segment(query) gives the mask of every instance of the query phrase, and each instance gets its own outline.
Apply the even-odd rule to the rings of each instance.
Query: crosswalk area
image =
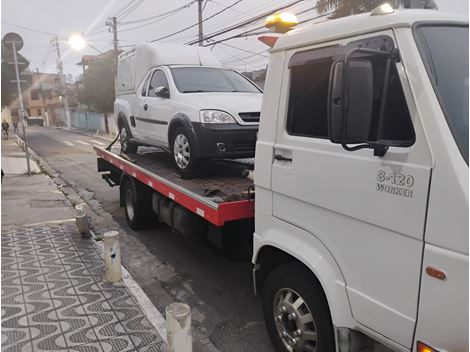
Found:
[[[62,143],[67,146],[70,147],[74,147],[80,145],[90,146],[90,147],[94,145],[101,147],[103,147],[109,144],[109,143],[104,142],[92,139],[87,141],[86,141],[79,139],[75,139],[73,140],[63,140]]]

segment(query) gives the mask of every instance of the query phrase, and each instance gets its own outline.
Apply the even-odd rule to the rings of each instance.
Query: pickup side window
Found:
[[[143,96],[147,96],[147,90],[149,82],[151,75],[147,75],[149,76],[147,77],[144,84],[143,85],[141,95]]]
[[[156,70],[153,74],[148,90],[148,96],[151,97],[155,97],[157,96],[154,91],[155,88],[160,87],[164,87],[168,89],[169,91],[169,86],[167,78],[165,74],[162,70]]]
[[[290,84],[286,131],[291,135],[325,139],[329,138],[328,125],[328,97],[331,67],[335,62],[344,58],[344,49],[329,47],[298,52],[292,56],[290,67]],[[396,65],[392,65],[387,84],[388,88],[381,132],[378,131],[380,102],[383,96],[385,65],[384,60],[371,60],[373,68],[374,96],[372,119],[370,130],[370,140],[377,140],[380,133],[380,139],[389,140],[395,140],[414,141],[415,135],[408,108],[397,70]]]

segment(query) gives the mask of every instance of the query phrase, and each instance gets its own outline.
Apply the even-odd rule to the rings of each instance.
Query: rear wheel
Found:
[[[171,150],[175,164],[180,174],[184,176],[188,176],[192,175],[195,169],[196,163],[197,165],[197,160],[194,154],[194,146],[188,133],[184,127],[181,126],[176,128],[172,136],[171,141]]]
[[[322,289],[319,283],[305,267],[298,263],[291,263],[275,269],[270,273],[266,280],[263,291],[263,308],[265,321],[271,341],[277,352],[331,352],[335,351],[334,333],[328,305]]]
[[[122,196],[124,197],[124,205],[127,222],[132,229],[137,230],[143,229],[155,221],[156,216],[152,213],[151,192],[144,189],[144,185],[138,183],[131,178],[127,178],[123,186]]]
[[[137,152],[138,147],[135,143],[130,142],[131,134],[126,125],[124,125],[126,124],[121,122],[120,131],[120,135],[121,153],[126,154],[133,154]]]

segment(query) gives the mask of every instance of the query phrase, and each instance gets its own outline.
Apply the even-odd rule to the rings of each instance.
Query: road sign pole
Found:
[[[16,47],[16,43],[14,40],[10,42],[12,46],[13,50],[14,59],[15,65],[16,78],[18,93],[20,108],[20,121],[22,125],[23,138],[24,142],[26,160],[27,164],[27,172],[29,177],[31,175],[30,164],[28,145],[26,136],[25,119],[25,112],[20,84],[20,78],[18,66]]]

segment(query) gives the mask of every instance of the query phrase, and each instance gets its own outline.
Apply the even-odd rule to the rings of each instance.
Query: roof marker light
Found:
[[[277,33],[285,33],[290,30],[299,23],[298,22],[297,18],[294,14],[285,12],[283,13],[276,13],[272,15],[268,16],[265,22],[265,27],[270,29]]]
[[[373,16],[381,15],[385,15],[394,13],[394,9],[393,8],[390,4],[386,3],[385,3],[381,5],[372,10],[370,15]]]

